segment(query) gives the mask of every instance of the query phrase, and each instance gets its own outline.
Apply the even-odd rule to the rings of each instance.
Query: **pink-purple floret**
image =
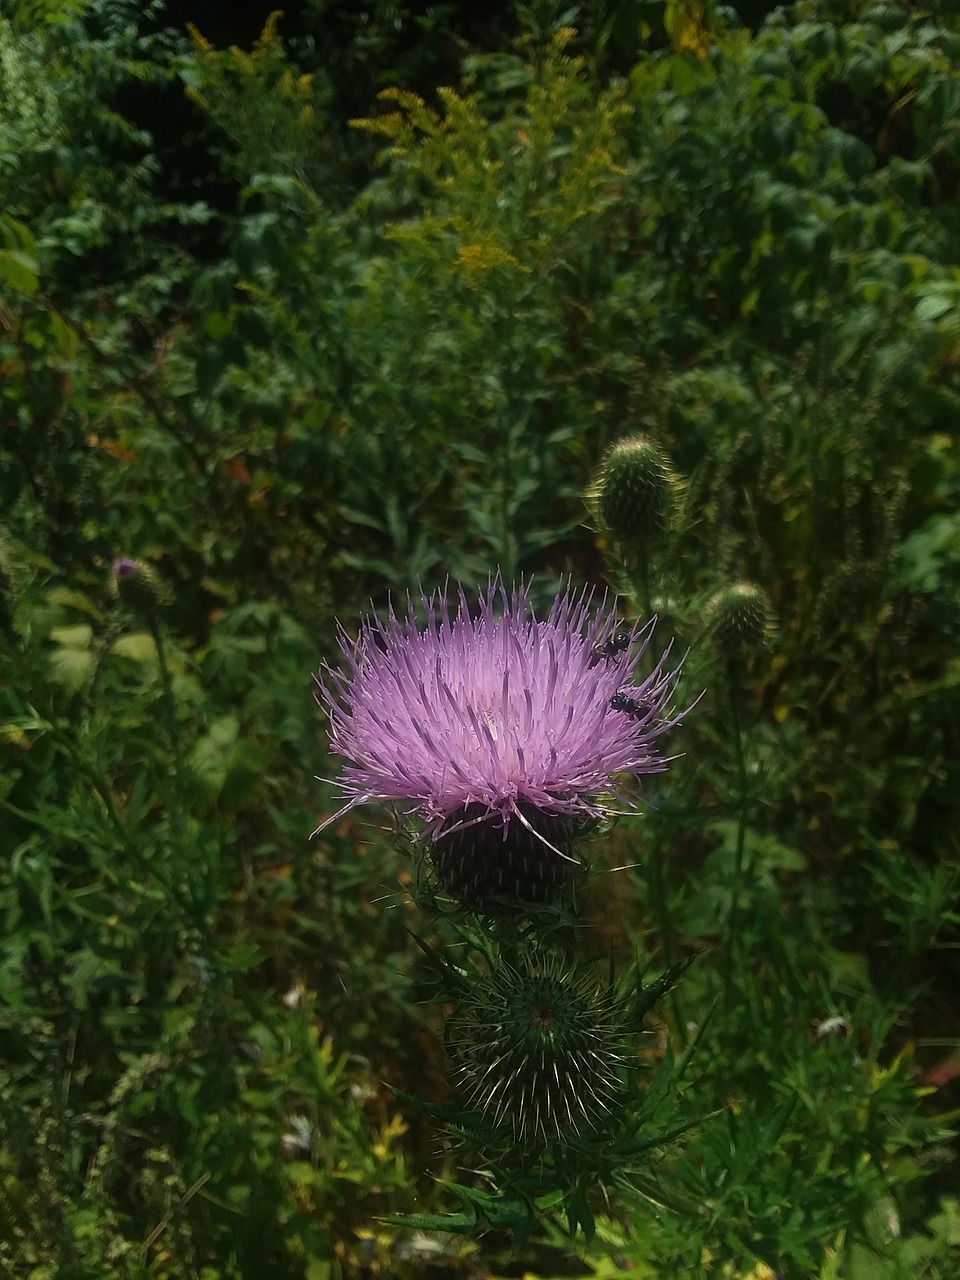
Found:
[[[113,560],[111,566],[111,572],[114,578],[118,580],[134,578],[140,571],[140,567],[137,561],[128,557],[120,557]]]
[[[327,668],[318,699],[330,713],[330,749],[347,761],[336,782],[347,803],[320,826],[318,832],[357,805],[375,801],[394,802],[425,819],[428,834],[436,835],[450,817],[469,805],[482,805],[506,831],[520,804],[552,813],[602,818],[613,811],[612,801],[629,802],[635,797],[618,782],[618,774],[640,776],[664,770],[668,760],[656,750],[656,740],[682,716],[667,710],[680,670],[667,667],[669,648],[639,684],[630,683],[652,637],[653,621],[631,635],[636,644],[607,655],[601,646],[618,628],[616,616],[604,603],[591,617],[592,593],[558,595],[544,621],[530,616],[525,584],[509,593],[496,581],[489,586],[473,616],[461,589],[455,615],[442,597],[422,598],[426,626],[419,625],[410,601],[406,618],[366,622],[357,641],[340,634],[347,673]],[[612,696],[624,691],[637,707],[631,715],[611,706]]]

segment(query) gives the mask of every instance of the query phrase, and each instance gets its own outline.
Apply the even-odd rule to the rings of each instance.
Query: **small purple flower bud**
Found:
[[[110,568],[113,577],[116,581],[127,580],[135,578],[140,571],[140,565],[136,560],[125,557],[115,558]]]
[[[137,611],[148,611],[154,608],[156,604],[164,599],[163,587],[155,570],[143,561],[128,557],[118,557],[112,561],[110,575],[111,592],[115,598]]]

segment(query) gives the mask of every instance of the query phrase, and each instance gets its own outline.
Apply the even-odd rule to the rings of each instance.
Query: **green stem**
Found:
[[[666,887],[662,843],[657,837],[648,855],[647,864],[649,868],[648,881],[651,903],[659,931],[664,967],[670,969],[674,962],[673,932],[670,917]],[[686,1021],[681,1005],[677,986],[672,986],[669,991],[668,1000],[681,1041],[686,1042]]]
[[[150,632],[154,641],[161,684],[161,696],[172,765],[169,773],[175,784],[173,793],[168,789],[168,815],[177,842],[183,850],[185,830],[182,811],[178,801],[180,789],[180,738],[172,682],[162,630],[159,625],[155,608],[150,608],[147,621]]]
[[[745,868],[745,852],[748,810],[748,784],[743,745],[740,667],[734,658],[727,666],[727,681],[730,709],[730,723],[736,762],[738,786],[738,815],[730,909],[727,925],[724,970],[724,1004],[729,1006],[732,989],[734,963],[739,951],[739,908]]]
[[[638,568],[633,578],[642,617],[645,623],[653,616],[652,600],[650,586],[650,565],[647,545],[643,544],[637,552]]]
[[[662,845],[660,838],[655,838],[647,860],[649,868],[648,881],[651,904],[659,932],[662,952],[665,965],[668,969],[674,962],[674,939],[669,910]],[[637,568],[632,577],[637,599],[644,623],[648,622],[653,615],[648,547],[645,543],[637,550]],[[675,987],[670,990],[668,998],[678,1031],[682,1038],[686,1039],[686,1022],[681,1009],[679,996]]]
[[[164,780],[165,802],[175,854],[175,865],[187,868],[185,879],[191,906],[191,914],[201,929],[201,934],[205,934],[206,910],[196,893],[197,877],[193,872],[202,873],[202,867],[187,855],[188,834],[182,804],[181,766],[182,758],[181,740],[170,668],[167,660],[166,645],[155,606],[148,610],[147,623],[155,645],[161,685],[161,697],[171,763],[169,771]],[[209,902],[211,894],[207,891],[203,896]]]

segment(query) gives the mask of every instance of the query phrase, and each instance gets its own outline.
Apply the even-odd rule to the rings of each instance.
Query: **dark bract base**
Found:
[[[520,805],[523,816],[542,839],[529,830],[517,816],[512,817],[507,832],[482,804],[469,804],[449,816],[447,829],[473,823],[448,835],[441,833],[429,851],[441,888],[458,902],[471,910],[487,911],[547,903],[557,898],[571,881],[578,864],[572,861],[574,842],[585,833],[582,819]],[[562,857],[544,841],[566,856]]]

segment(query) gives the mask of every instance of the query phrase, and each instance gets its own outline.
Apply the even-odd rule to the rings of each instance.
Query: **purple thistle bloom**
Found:
[[[117,580],[130,579],[136,577],[140,571],[140,566],[137,560],[127,557],[118,557],[113,560],[111,566],[111,574]]]
[[[552,897],[578,863],[571,851],[577,837],[633,797],[618,781],[618,774],[640,776],[664,770],[668,761],[656,749],[657,738],[682,717],[665,712],[680,671],[666,667],[667,652],[638,686],[629,681],[650,641],[652,622],[625,640],[612,611],[590,618],[591,594],[561,593],[542,622],[529,615],[525,585],[510,593],[492,581],[473,618],[462,590],[455,616],[441,597],[423,598],[426,626],[419,627],[410,601],[406,618],[366,622],[357,641],[340,635],[348,674],[330,670],[319,699],[330,713],[330,749],[346,759],[337,781],[346,802],[314,835],[358,805],[389,800],[422,818],[440,883],[459,902],[472,907],[489,905],[492,898],[541,901]]]

